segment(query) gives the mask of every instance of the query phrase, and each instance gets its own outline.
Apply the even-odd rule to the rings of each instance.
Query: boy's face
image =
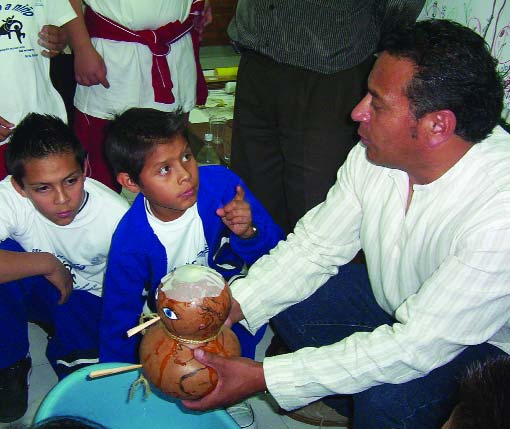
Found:
[[[147,156],[140,176],[138,188],[144,195],[148,201],[153,214],[162,221],[171,221],[178,218],[196,202],[199,183],[197,165],[195,160],[186,140],[183,136],[176,136],[175,138],[163,140]]]
[[[21,195],[29,199],[40,213],[52,222],[61,226],[70,224],[74,219],[83,201],[84,195],[84,186],[85,174],[72,153],[64,153],[49,156],[39,159],[30,159],[25,162],[25,175],[22,181],[24,185],[22,189],[13,179],[12,184]]]

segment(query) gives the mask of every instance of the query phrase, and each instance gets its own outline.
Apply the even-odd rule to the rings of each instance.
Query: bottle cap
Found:
[[[205,133],[204,136],[204,140],[207,142],[211,142],[213,141],[213,137],[212,133]]]

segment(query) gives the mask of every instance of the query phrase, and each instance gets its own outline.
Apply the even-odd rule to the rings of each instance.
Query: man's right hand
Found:
[[[54,255],[47,254],[53,258],[53,263],[50,264],[50,272],[49,272],[43,276],[56,287],[60,291],[61,297],[57,304],[63,304],[68,300],[71,293],[73,289],[73,279],[71,274],[67,268],[63,265],[61,261],[57,259]]]

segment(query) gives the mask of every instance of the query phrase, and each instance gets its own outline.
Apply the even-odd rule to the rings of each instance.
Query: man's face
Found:
[[[377,165],[400,169],[406,171],[416,158],[418,123],[410,110],[409,101],[405,94],[405,89],[407,84],[413,76],[414,72],[413,64],[407,60],[394,57],[384,52],[376,62],[368,80],[368,92],[351,113],[352,120],[360,123],[358,131],[362,142],[366,147],[366,153],[368,160]]]
[[[84,198],[84,184],[85,176],[73,153],[54,154],[40,159],[30,159],[25,162],[25,175],[22,181],[24,185],[22,189],[13,179],[12,182],[16,190],[23,196],[29,199],[40,213],[53,223],[62,226],[70,224],[74,219],[79,210]]]
[[[153,214],[162,221],[170,221],[178,218],[196,202],[198,189],[198,167],[187,142],[183,136],[178,136],[170,140],[162,140],[161,144],[157,144],[152,152],[147,155],[140,177],[138,187],[149,202]]]

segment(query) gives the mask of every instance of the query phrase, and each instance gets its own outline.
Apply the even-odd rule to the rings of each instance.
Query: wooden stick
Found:
[[[143,323],[135,327],[128,330],[127,332],[127,336],[130,337],[141,331],[147,327],[155,323],[160,320],[160,317],[158,316]]]
[[[112,375],[125,372],[130,371],[141,368],[143,366],[140,364],[132,364],[134,365],[130,365],[101,370],[96,370],[89,373],[88,376],[91,379],[99,378],[100,377]]]

